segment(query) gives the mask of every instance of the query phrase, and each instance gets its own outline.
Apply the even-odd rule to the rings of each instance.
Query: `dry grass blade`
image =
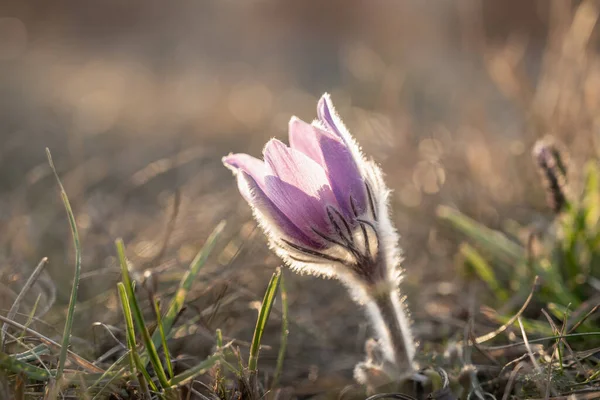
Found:
[[[477,376],[477,371],[472,362],[472,350],[470,346],[464,349],[463,356],[464,371],[469,375],[469,379],[471,388],[470,393],[468,396],[469,400],[474,395],[477,399],[481,400],[485,400],[486,392],[482,389],[481,385]],[[465,342],[467,342],[471,332],[473,328],[473,320],[471,317],[468,322],[465,326],[464,332]]]
[[[473,331],[473,324],[471,321],[471,324],[469,324],[471,328],[468,333],[470,342],[475,349],[488,360],[493,364],[497,365],[499,364],[495,357],[485,348],[477,343]]]
[[[520,317],[518,317],[517,320],[520,327],[523,339],[524,344],[527,350],[530,360],[534,366],[538,373],[542,374],[542,371],[531,349],[522,321]]]
[[[130,353],[127,352],[122,355],[95,381],[91,384],[90,388],[92,388],[99,385],[105,378],[109,376],[109,374],[127,358]],[[111,383],[120,377],[126,372],[126,368],[122,366],[122,368],[112,375],[95,396],[92,400],[96,400]]]
[[[417,400],[412,396],[400,393],[380,393],[382,394],[377,394],[369,397],[365,400],[378,400],[389,399],[408,400]]]
[[[546,382],[545,398],[547,398],[550,396],[551,382],[553,375],[552,376],[554,369],[553,370],[554,360],[554,352],[551,356],[549,361],[547,365]],[[562,368],[562,363],[561,366]],[[562,374],[562,369],[561,372]]]
[[[564,339],[557,339],[557,340],[554,346],[555,350],[552,355],[553,358],[555,352],[558,353],[558,358],[559,366],[561,373],[563,370],[563,360],[562,349],[560,345],[561,343],[564,344]],[[544,308],[542,312],[548,321],[548,322],[556,335],[560,335],[564,333],[563,331],[558,329],[558,328],[554,323],[551,317]]]
[[[565,338],[562,336],[559,340],[565,347],[569,352],[572,358],[577,365],[580,372],[587,380],[588,377],[587,372],[577,357],[577,356],[570,346]],[[559,335],[563,336],[566,329],[566,322],[560,331],[552,320],[550,316],[545,309],[542,309],[542,312],[555,332]],[[560,366],[562,369],[562,352],[559,351],[559,358]],[[558,341],[556,345],[558,348]]]
[[[526,309],[533,298],[533,296],[537,289],[539,285],[539,278],[540,277],[536,276],[530,293],[522,306],[514,316],[510,318],[507,322],[492,332],[478,337],[475,339],[475,343],[480,344],[490,340],[496,337],[517,321]],[[464,344],[463,342],[458,344]]]
[[[597,400],[600,396],[600,391],[595,391],[591,393],[580,393],[576,395],[574,394],[561,396],[551,397],[545,399],[537,398],[532,398],[527,400]]]
[[[520,370],[523,368],[524,364],[523,362],[518,362],[511,372],[505,388],[502,400],[508,400],[511,392],[513,388],[516,378]]]
[[[537,373],[540,377],[544,376],[543,372],[533,353],[530,345],[528,339],[524,326],[520,317],[518,317],[517,320],[520,327],[523,340],[525,346],[527,350],[527,353],[533,366]],[[550,386],[548,389],[552,392],[553,395],[556,395],[556,390]],[[550,385],[550,381],[546,384]],[[540,382],[537,379],[536,382]]]
[[[18,329],[22,330],[38,338],[43,343],[49,346],[51,346],[60,350],[62,347],[62,345],[31,329],[23,325],[11,320],[6,318],[7,317],[0,316],[0,321],[13,326]],[[67,354],[71,357],[73,362],[90,372],[98,373],[102,373],[105,371],[73,352],[67,349]]]
[[[17,297],[13,303],[7,315],[7,319],[13,320],[17,313],[21,302],[31,287],[32,287],[43,270],[48,260],[45,256],[38,264],[32,273],[19,293]],[[4,351],[5,347],[5,339],[7,331],[9,324],[4,324],[2,328],[0,339],[0,351]]]
[[[579,320],[569,329],[569,333],[574,332],[582,324],[592,315],[597,311],[600,306],[600,304],[597,304],[587,313]]]
[[[21,400],[25,399],[25,381],[21,376],[17,375],[15,388],[14,397],[17,400]]]
[[[554,340],[562,338],[584,337],[587,336],[600,336],[600,332],[586,332],[584,333],[576,333],[563,335],[559,335],[549,336],[537,339],[529,340],[529,343],[540,343],[545,342],[550,340]],[[522,342],[513,343],[504,345],[502,345],[485,347],[489,350],[501,350],[516,347],[522,346],[526,343]]]

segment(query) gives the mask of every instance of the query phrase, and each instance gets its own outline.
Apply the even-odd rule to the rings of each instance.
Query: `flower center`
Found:
[[[291,242],[285,239],[281,239],[287,246],[299,252],[302,256],[290,255],[291,258],[297,261],[309,263],[330,262],[338,263],[350,269],[364,280],[375,283],[382,277],[380,240],[377,227],[377,216],[373,202],[372,194],[369,185],[365,184],[368,198],[367,211],[361,214],[354,197],[350,196],[349,201],[352,211],[351,216],[346,216],[334,206],[327,206],[326,211],[330,227],[329,232],[323,232],[313,226],[311,230],[327,244],[325,248],[317,249],[308,248]],[[308,260],[304,256],[308,256]]]

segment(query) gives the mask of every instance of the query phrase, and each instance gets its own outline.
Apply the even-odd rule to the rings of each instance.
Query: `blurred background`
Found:
[[[68,223],[43,149],[50,148],[75,212],[82,242],[84,269],[77,307],[74,348],[93,360],[116,344],[96,321],[122,328],[115,284],[119,278],[113,240],[123,236],[135,271],[167,299],[197,250],[219,221],[227,220],[227,227],[194,289],[173,346],[174,353],[201,360],[211,351],[217,327],[246,351],[254,329],[255,308],[278,261],[269,251],[221,158],[230,152],[244,152],[258,156],[269,137],[287,138],[287,123],[293,114],[309,122],[316,117],[316,103],[321,94],[329,91],[340,114],[365,151],[381,165],[393,190],[391,205],[405,255],[405,288],[419,338],[427,344],[462,335],[468,293],[485,304],[485,293],[464,281],[455,268],[455,248],[461,237],[436,218],[435,208],[442,203],[498,229],[509,219],[533,224],[551,214],[544,201],[544,192],[530,155],[533,142],[550,133],[567,148],[574,183],[583,161],[597,154],[600,117],[600,61],[598,57],[598,1],[446,1],[335,0],[323,1],[230,0],[161,2],[48,0],[43,2],[3,1],[0,8],[0,308],[8,309],[24,280],[43,256],[51,260],[28,303],[29,311],[38,300],[36,329],[52,337],[60,337],[73,272],[73,254]],[[301,393],[351,384],[353,365],[364,357],[364,341],[370,334],[361,313],[340,284],[286,272],[291,318],[289,347],[282,381]],[[264,342],[268,347],[261,354],[261,368],[268,374],[275,364],[280,332],[280,310],[276,304]]]

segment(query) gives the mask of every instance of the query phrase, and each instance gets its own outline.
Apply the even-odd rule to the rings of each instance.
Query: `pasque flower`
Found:
[[[289,123],[289,146],[276,139],[271,139],[266,145],[263,152],[264,161],[245,154],[231,154],[223,158],[223,163],[235,173],[240,192],[252,209],[256,219],[266,234],[273,249],[291,268],[301,272],[337,278],[349,287],[356,301],[365,305],[384,348],[388,362],[402,372],[411,371],[414,347],[409,320],[398,292],[400,277],[398,236],[390,221],[388,210],[388,190],[383,181],[381,170],[373,161],[367,160],[333,108],[329,95],[324,94],[318,103],[317,110],[318,118],[311,125],[293,116]]]
[[[556,213],[560,213],[568,205],[568,200],[566,195],[567,181],[567,167],[560,147],[550,135],[537,141],[533,147],[532,154],[537,165],[546,189],[547,202],[551,209]]]

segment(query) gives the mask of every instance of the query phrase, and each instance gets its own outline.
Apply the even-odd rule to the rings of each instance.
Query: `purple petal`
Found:
[[[267,144],[264,151],[265,162],[274,174],[265,177],[266,193],[276,206],[297,226],[307,235],[320,242],[319,238],[311,229],[313,228],[325,233],[330,231],[330,224],[327,216],[326,207],[330,205],[339,208],[336,198],[331,189],[326,173],[319,164],[301,152],[288,147],[277,139],[272,139]]]
[[[278,231],[285,235],[287,240],[312,248],[320,248],[319,244],[309,238],[280,211],[264,192],[261,187],[251,175],[242,170],[237,175],[237,181],[239,190],[242,195],[251,206],[258,211],[263,218],[264,227]]]
[[[344,143],[336,136],[319,128],[309,124],[296,118],[291,118],[289,130],[291,148],[300,151],[322,166],[327,175],[329,183],[344,215],[351,220],[355,217],[350,199],[352,196],[359,214],[366,210],[366,197],[365,184],[352,153]]]
[[[339,137],[346,143],[346,140],[343,133],[344,129],[343,127],[338,127],[338,123],[336,121],[334,108],[329,95],[325,93],[320,99],[317,106],[317,111],[318,119],[324,124],[327,129],[332,132]]]
[[[296,117],[292,117],[289,122],[289,135],[290,147],[300,151],[321,165],[326,170],[326,166],[322,149],[320,143],[322,138],[327,138],[331,140],[340,143],[341,146],[346,147],[336,135],[309,124],[301,120]]]
[[[263,161],[249,155],[247,154],[240,153],[236,154],[230,154],[222,158],[223,164],[235,172],[242,171],[249,175],[262,187],[264,187],[264,179],[268,169]]]

